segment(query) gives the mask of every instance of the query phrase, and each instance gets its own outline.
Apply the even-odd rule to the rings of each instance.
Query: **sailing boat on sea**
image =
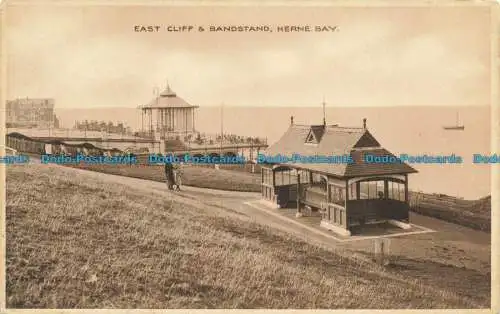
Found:
[[[464,128],[465,128],[463,124],[461,125],[459,124],[459,120],[458,111],[456,114],[456,125],[452,126],[444,126],[442,127],[446,130],[464,130]]]

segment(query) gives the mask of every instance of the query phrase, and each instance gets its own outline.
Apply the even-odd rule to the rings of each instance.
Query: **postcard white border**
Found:
[[[299,1],[295,0],[283,1],[227,1],[173,0],[169,1],[153,0],[137,1],[121,0],[92,0],[82,1],[60,0],[47,1],[25,0],[14,1],[0,0],[0,6],[1,32],[5,31],[6,6],[23,5],[106,6],[264,6],[281,6],[285,7],[302,6],[359,7],[446,7],[450,6],[467,7],[488,6],[492,9],[491,59],[491,144],[492,152],[500,153],[500,101],[499,86],[500,54],[498,45],[500,41],[500,29],[498,2],[492,1],[452,1],[444,0],[432,1],[394,0],[378,1],[374,0],[324,1]],[[426,310],[403,310],[399,309],[389,310],[205,310],[183,309],[161,310],[135,309],[80,309],[76,310],[64,309],[59,310],[49,309],[5,309],[6,302],[5,261],[6,246],[5,201],[6,194],[5,187],[5,165],[0,163],[0,266],[0,312],[17,313],[100,313],[112,314],[117,313],[204,313],[225,313],[229,311],[241,313],[293,313],[300,314],[341,312],[358,313],[376,313],[380,312],[395,313],[419,313],[423,312],[442,313],[500,313],[500,271],[499,267],[500,259],[500,251],[498,246],[500,242],[500,164],[492,165],[491,185],[492,207],[491,252],[491,278],[492,282],[491,309],[443,310],[432,309]],[[1,69],[0,108],[1,112],[6,112],[7,68],[7,55],[5,36],[0,36],[1,42],[0,69]],[[4,155],[5,135],[5,114],[0,114],[0,155]]]

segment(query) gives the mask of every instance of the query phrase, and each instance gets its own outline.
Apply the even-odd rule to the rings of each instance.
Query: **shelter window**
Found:
[[[380,181],[364,181],[360,182],[360,199],[385,199],[384,182],[383,180],[378,180]]]
[[[359,182],[360,194],[359,193],[360,199],[368,199],[368,182]]]
[[[345,188],[340,187],[333,185],[331,185],[330,188],[330,199],[332,203],[343,206],[345,205]]]
[[[306,139],[306,143],[315,143],[315,138],[313,133],[312,132],[311,130]]]
[[[350,184],[349,189],[349,200],[356,200],[357,198],[357,185],[355,181],[354,183]]]
[[[297,180],[298,174],[296,171],[290,170],[289,173],[289,184],[297,184]]]
[[[390,181],[392,182],[387,182],[389,183],[388,190],[389,194],[389,198],[392,199],[401,201],[405,201],[405,185],[402,183],[396,182]]]
[[[312,185],[315,186],[319,187],[324,191],[328,190],[327,189],[327,179],[323,176],[319,174],[313,173],[312,176]]]
[[[384,186],[384,181],[376,181],[377,198],[380,199],[384,199],[386,198]]]
[[[322,178],[323,177],[319,174],[315,173],[312,174],[312,179],[313,183],[320,183]]]
[[[321,189],[325,191],[327,190],[328,182],[326,178],[322,177],[320,180],[320,185]]]
[[[395,182],[389,181],[388,184],[388,198],[390,199],[394,199],[393,187],[393,183]]]
[[[275,185],[283,185],[284,183],[285,178],[284,177],[284,172],[282,171],[275,171]]]
[[[308,183],[309,181],[309,172],[306,170],[297,170],[297,175],[300,176],[300,182],[303,183]]]
[[[374,199],[378,198],[377,195],[377,185],[376,181],[369,181],[368,183],[367,181],[368,187],[368,198],[370,199]]]
[[[262,168],[263,174],[263,183],[271,185],[272,183],[272,172],[271,170],[266,168]]]
[[[289,185],[293,183],[296,183],[296,180],[294,180],[295,176],[293,174],[292,176],[291,170],[279,170],[275,172],[275,181],[276,179],[275,185]]]

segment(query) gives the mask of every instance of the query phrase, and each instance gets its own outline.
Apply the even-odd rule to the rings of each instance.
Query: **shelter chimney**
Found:
[[[363,120],[363,129],[367,130],[366,129],[366,123],[367,119],[365,117]]]
[[[292,126],[294,123],[293,119],[294,121],[294,117],[292,115],[290,118],[290,122]]]

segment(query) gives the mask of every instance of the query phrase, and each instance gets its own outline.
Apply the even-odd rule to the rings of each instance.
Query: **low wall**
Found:
[[[218,169],[247,172],[252,172],[252,164],[248,163],[244,164],[220,164]],[[209,168],[215,168],[215,164],[192,164],[192,166],[196,167]],[[257,164],[253,164],[254,172],[255,173],[260,173],[261,171],[261,166]]]

